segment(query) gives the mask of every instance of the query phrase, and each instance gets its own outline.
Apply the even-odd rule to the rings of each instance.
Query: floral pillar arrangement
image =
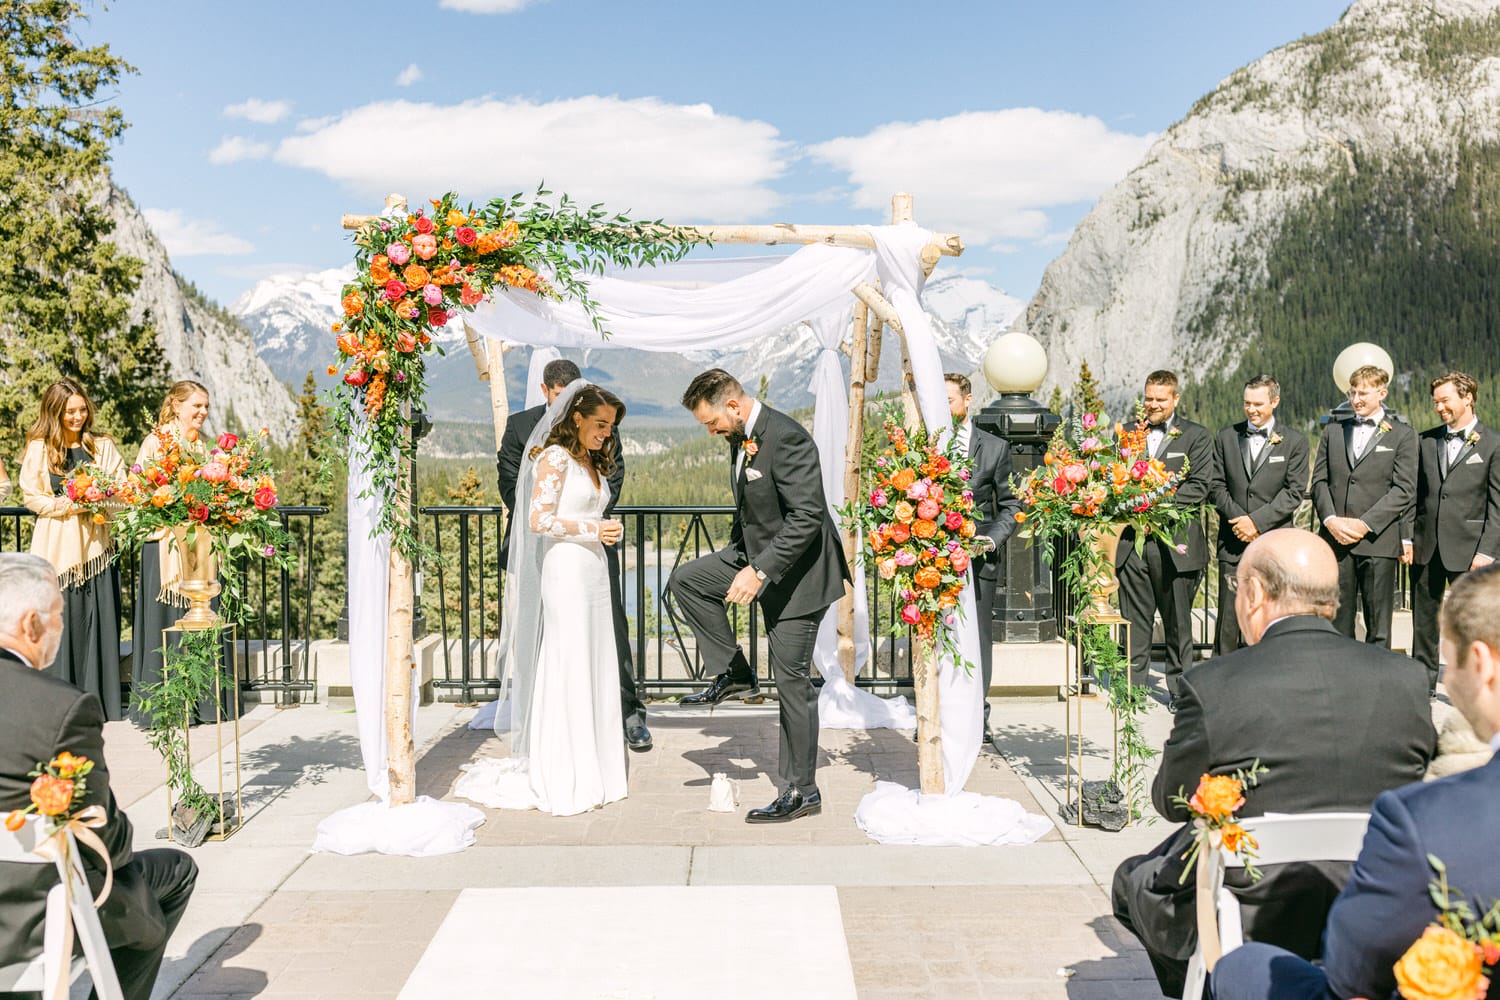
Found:
[[[410,729],[412,561],[423,550],[411,512],[409,486],[414,444],[410,430],[412,411],[424,407],[428,358],[441,351],[437,336],[446,325],[498,292],[576,299],[592,317],[597,331],[606,333],[584,276],[601,273],[606,264],[629,267],[679,259],[701,239],[694,231],[609,214],[599,205],[583,208],[562,195],[555,205],[544,200],[552,193],[541,189],[530,202],[520,195],[496,199],[481,207],[461,203],[451,191],[415,212],[370,219],[355,231],[355,279],[342,289],[343,322],[333,324],[336,355],[326,372],[338,377],[331,411],[338,448],[329,453],[344,462],[352,449],[369,458],[370,492],[377,505],[376,535],[391,537],[387,607],[385,713],[391,805],[409,805],[415,793],[413,744]]]
[[[1128,661],[1111,635],[1108,620],[1120,620],[1108,600],[1118,585],[1114,578],[1115,553],[1124,529],[1133,529],[1136,552],[1141,552],[1150,534],[1169,538],[1189,515],[1173,502],[1180,478],[1148,453],[1146,424],[1137,407],[1136,420],[1128,427],[1102,413],[1087,413],[1059,425],[1044,456],[1043,464],[1030,472],[1018,490],[1024,509],[1015,516],[1020,523],[1018,534],[1051,551],[1066,550],[1058,573],[1076,611],[1074,623],[1085,658],[1108,693],[1119,727],[1119,744],[1108,785],[1102,792],[1114,801],[1144,802],[1144,768],[1155,752],[1140,729],[1140,719],[1146,708],[1145,690],[1131,683]]]
[[[973,464],[966,454],[940,449],[920,424],[909,432],[890,416],[883,427],[890,444],[876,460],[870,489],[863,499],[849,503],[840,512],[847,526],[861,534],[865,542],[861,555],[894,590],[900,610],[890,629],[894,636],[910,630],[918,725],[918,757],[922,794],[944,794],[940,739],[937,672],[944,659],[972,670],[974,666],[963,661],[955,632],[962,594],[973,558],[989,550],[990,540],[976,531],[973,491],[968,486]]]

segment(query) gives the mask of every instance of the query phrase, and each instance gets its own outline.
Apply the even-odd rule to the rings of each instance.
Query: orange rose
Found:
[[[173,498],[171,487],[163,485],[154,491],[151,497],[151,502],[154,507],[161,508],[172,502]]]
[[[1203,774],[1198,787],[1189,802],[1189,807],[1197,813],[1212,819],[1228,819],[1244,804],[1243,787],[1239,779],[1229,776],[1215,776]]]
[[[403,279],[408,289],[414,291],[423,287],[429,282],[430,276],[428,271],[420,265],[413,263],[407,267],[403,273]]]
[[[382,254],[376,256],[372,259],[369,271],[371,278],[378,284],[383,285],[395,277],[389,268],[389,258]]]
[[[30,798],[41,814],[49,816],[61,816],[68,812],[72,804],[75,783],[71,780],[44,774],[34,780],[30,789]]]
[[[916,477],[915,472],[909,468],[903,468],[897,472],[891,481],[892,485],[899,490],[904,491],[910,487],[915,481]]]
[[[464,225],[468,220],[466,215],[461,211],[457,209],[450,209],[445,217],[445,221],[448,226],[453,227]]]
[[[913,518],[915,514],[915,509],[913,505],[906,501],[900,501],[894,506],[893,511],[894,516],[897,521],[904,524],[910,522]]]
[[[364,305],[363,297],[357,293],[350,293],[342,298],[342,307],[346,316],[351,318],[357,316],[363,311]]]
[[[939,607],[943,609],[954,608],[957,604],[957,597],[950,593],[943,593],[939,599]]]
[[[346,331],[338,336],[336,343],[340,351],[347,355],[354,356],[358,354],[360,349],[360,340],[351,332]]]
[[[968,538],[973,536],[976,531],[975,523],[971,520],[966,519],[962,524],[959,533],[962,537]],[[1018,514],[1018,520],[1023,519]]]
[[[915,584],[924,589],[932,590],[940,586],[942,581],[941,573],[933,567],[924,567],[916,572],[913,578]],[[923,522],[918,522],[919,526]]]
[[[479,235],[475,245],[476,252],[482,255],[491,253],[498,249],[499,244],[495,237],[488,233],[484,233]]]
[[[933,538],[937,531],[937,526],[934,521],[927,519],[918,519],[913,523],[912,530],[913,535],[919,538],[928,539]]]
[[[1232,853],[1238,853],[1242,847],[1252,850],[1258,848],[1258,842],[1239,823],[1229,823],[1220,829],[1223,848]]]
[[[1475,1000],[1484,995],[1488,980],[1483,974],[1482,955],[1478,947],[1446,927],[1428,926],[1420,938],[1410,946],[1393,968],[1399,990],[1404,1000]]]
[[[63,778],[73,778],[89,761],[87,757],[76,756],[67,751],[62,751],[51,761],[49,766],[57,769]]]

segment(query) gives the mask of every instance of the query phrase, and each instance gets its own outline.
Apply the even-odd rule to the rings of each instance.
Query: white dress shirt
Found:
[[[753,402],[750,414],[745,423],[744,433],[747,440],[754,437],[754,428],[757,423],[761,410],[761,402],[757,399]],[[736,481],[741,475],[745,462],[749,455],[742,446],[735,458],[734,470]]]
[[[1445,466],[1451,470],[1454,461],[1463,447],[1468,437],[1473,431],[1478,421],[1475,417],[1463,428],[1457,429],[1459,436],[1445,438],[1446,458]]]
[[[1378,432],[1379,426],[1386,418],[1385,410],[1382,408],[1369,418],[1374,422],[1370,425],[1356,424],[1353,429],[1352,441],[1355,458],[1362,458],[1370,443]]]
[[[1267,421],[1263,429],[1265,433],[1249,435],[1249,445],[1252,462],[1257,461],[1268,442],[1270,437],[1274,432],[1275,421],[1273,417]],[[1248,429],[1253,430],[1259,430],[1251,423]]]

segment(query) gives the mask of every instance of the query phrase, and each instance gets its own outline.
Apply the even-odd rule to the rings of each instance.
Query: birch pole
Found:
[[[913,643],[912,660],[917,719],[920,789],[922,794],[944,794],[945,788],[942,762],[938,676],[939,666],[936,643],[918,638]],[[862,283],[853,288],[853,293],[879,321],[896,332],[902,343],[903,397],[908,427],[926,427],[915,399],[914,383],[904,329],[892,305],[870,284]]]
[[[393,499],[395,526],[389,557],[385,681],[385,719],[390,806],[411,805],[415,796],[415,774],[414,745],[411,730],[412,708],[412,681],[415,665],[412,660],[412,628],[414,596],[411,564],[396,539],[413,531],[410,491],[411,459],[407,451],[398,448],[397,488]],[[402,405],[403,422],[410,421],[410,405]]]
[[[861,495],[861,461],[865,424],[865,378],[869,315],[868,306],[861,301],[855,306],[850,357],[849,415],[844,474],[844,496],[847,503],[859,503]],[[856,595],[851,590],[840,602],[837,623],[837,646],[839,662],[847,680],[853,683],[857,674],[857,667],[854,635]],[[845,526],[842,531],[846,559],[851,567],[858,558],[858,536],[852,528]]]

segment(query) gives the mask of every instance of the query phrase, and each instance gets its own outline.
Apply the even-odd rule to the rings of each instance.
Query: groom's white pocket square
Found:
[[[1383,446],[1377,446],[1375,450],[1378,453],[1389,452],[1393,450],[1389,447]]]
[[[1464,464],[1480,464],[1483,460],[1481,456],[1474,454],[1469,457]]]
[[[762,478],[763,473],[753,468],[749,468],[745,470],[745,474],[748,481],[754,481]]]
[[[1286,460],[1285,456],[1273,456],[1268,459],[1268,463],[1274,464],[1275,463],[1284,463]]]

